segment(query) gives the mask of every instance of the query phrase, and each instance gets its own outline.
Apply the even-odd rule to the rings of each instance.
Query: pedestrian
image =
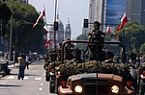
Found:
[[[25,63],[25,59],[24,55],[20,54],[18,58],[19,68],[18,76],[18,80],[20,80],[21,77],[22,81],[24,79],[25,69],[26,64]]]
[[[29,63],[30,65],[29,60],[29,56],[27,55],[25,56],[26,68],[29,69]]]

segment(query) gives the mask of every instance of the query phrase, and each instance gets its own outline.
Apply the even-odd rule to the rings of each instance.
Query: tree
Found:
[[[12,13],[10,9],[7,5],[6,3],[2,2],[0,2],[0,21],[1,27],[0,25],[1,31],[2,36],[1,34],[1,36],[5,37],[6,31],[6,27],[8,23],[9,19],[10,21],[11,15]]]
[[[87,38],[86,34],[82,34],[80,35],[75,39],[80,40],[88,40],[88,36]]]
[[[75,39],[78,40],[88,40],[88,38],[86,34],[82,34],[80,35]],[[87,44],[82,44],[80,43],[79,45],[79,43],[75,46],[81,49],[85,49],[86,45]]]
[[[36,51],[41,52],[42,49],[43,51],[43,45],[44,41],[43,36],[45,34],[45,30],[43,28],[44,24],[43,20],[40,21],[40,25],[39,23],[32,31],[32,26],[35,21],[39,15],[39,14],[34,7],[28,4],[23,4],[17,1],[11,0],[9,0],[7,3],[7,4],[10,8],[12,12],[12,18],[13,16],[12,20],[13,28],[12,48],[17,51],[20,52],[28,52],[30,49],[32,52]],[[10,32],[7,33],[7,34],[7,36],[8,34],[7,39],[9,39],[9,36]],[[9,26],[9,27],[7,31],[11,31],[10,30],[10,24]]]
[[[0,19],[2,19],[8,21],[10,19],[11,15],[12,14],[10,8],[6,5],[8,4],[4,3],[0,2]]]
[[[123,43],[130,52],[133,52],[131,51],[136,52],[137,52],[137,49],[138,51],[143,43],[144,43],[145,39],[145,27],[136,23],[130,23],[128,24],[124,27],[125,28],[121,30],[120,33],[120,41],[123,42]]]
[[[142,44],[140,48],[140,52],[145,52],[145,43],[143,44]]]

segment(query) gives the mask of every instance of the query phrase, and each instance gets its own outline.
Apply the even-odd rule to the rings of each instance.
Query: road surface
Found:
[[[11,74],[1,78],[0,81],[0,95],[53,95],[55,94],[50,94],[49,92],[48,85],[49,87],[49,82],[46,82],[45,79],[45,70],[43,68],[44,61],[42,60],[40,61],[36,61],[31,64],[29,68],[25,70],[25,75],[24,80],[18,80],[17,77],[18,72],[18,68],[16,67],[11,66],[12,72],[11,70]]]

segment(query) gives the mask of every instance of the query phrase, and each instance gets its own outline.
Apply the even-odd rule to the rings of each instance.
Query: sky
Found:
[[[56,0],[58,1],[57,4],[57,13],[59,14],[59,18],[62,22],[64,26],[64,29],[67,23],[68,23],[68,18],[70,23],[71,24],[72,34],[72,39],[74,39],[79,35],[82,33],[83,24],[83,20],[84,18],[88,18],[89,12],[89,0]],[[55,8],[55,0],[29,0],[29,4],[30,4],[35,7],[38,12],[42,11],[45,8],[47,23],[48,23],[52,24],[54,20]]]

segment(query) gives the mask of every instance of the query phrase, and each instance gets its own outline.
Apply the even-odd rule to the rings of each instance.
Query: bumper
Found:
[[[58,93],[61,95],[70,95],[74,92],[68,87],[69,88],[64,88],[61,86],[59,86],[58,89]]]

